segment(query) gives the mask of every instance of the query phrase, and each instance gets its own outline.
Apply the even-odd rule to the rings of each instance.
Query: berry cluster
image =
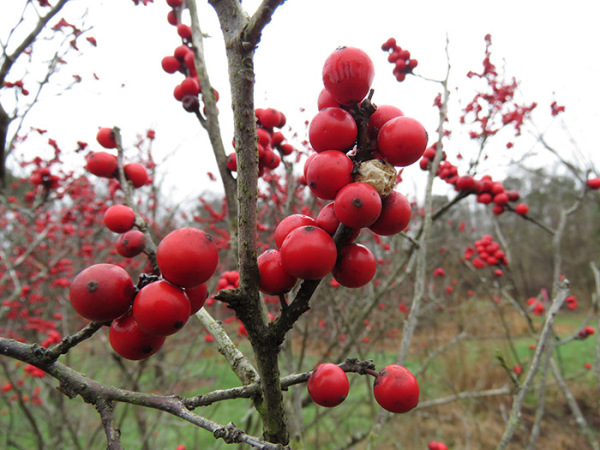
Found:
[[[457,167],[445,158],[447,154],[443,153],[442,160],[439,165],[436,174],[438,177],[454,187],[457,192],[463,192],[467,194],[475,194],[477,198],[477,202],[484,204],[493,204],[493,213],[497,215],[502,214],[505,210],[510,208],[520,215],[526,215],[529,210],[528,204],[522,203],[513,204],[520,199],[520,194],[515,190],[507,190],[501,181],[494,181],[490,175],[484,175],[479,179],[475,179],[471,174],[463,175],[459,175]],[[436,154],[437,143],[425,149],[419,163],[421,170],[430,170],[432,162]]]
[[[396,234],[405,229],[411,219],[411,205],[403,195],[393,190],[397,176],[395,168],[410,165],[420,158],[427,144],[427,133],[419,122],[403,115],[402,111],[394,107],[375,108],[366,97],[371,87],[374,71],[372,61],[362,50],[351,47],[341,47],[332,53],[324,63],[323,72],[324,88],[318,99],[319,110],[309,125],[308,134],[310,144],[314,151],[304,164],[304,180],[313,194],[321,200],[333,200],[321,209],[316,219],[304,214],[294,214],[283,219],[275,230],[276,251],[271,249],[261,255],[261,279],[271,280],[263,288],[265,293],[276,294],[286,292],[294,286],[295,278],[308,279],[319,279],[331,272],[340,285],[353,288],[363,286],[373,279],[377,263],[371,251],[363,245],[352,243],[362,228],[367,228],[379,235],[388,236]],[[333,237],[341,224],[348,229],[348,237],[338,252]],[[359,136],[357,120],[364,120],[367,129],[366,146]],[[367,109],[361,105],[370,105],[374,108],[366,115],[361,114]]]
[[[210,235],[196,228],[180,228],[170,233],[161,240],[156,251],[156,262],[162,276],[142,275],[136,287],[125,269],[113,264],[97,264],[89,266],[76,276],[70,286],[69,296],[72,306],[79,315],[87,320],[99,322],[111,322],[109,340],[114,351],[126,359],[135,360],[143,359],[153,354],[161,348],[167,336],[174,334],[184,326],[191,315],[197,312],[205,303],[207,296],[207,280],[214,274],[218,261],[218,251]]]
[[[481,269],[490,266],[495,266],[508,265],[508,263],[505,252],[501,249],[500,243],[494,241],[493,237],[490,235],[483,235],[482,238],[476,241],[474,246],[468,246],[465,250],[463,256],[464,260],[470,260],[474,268]],[[502,276],[503,274],[502,270],[498,267],[494,271],[495,276]]]
[[[86,162],[85,169],[94,175],[103,178],[118,178],[118,159],[116,155],[103,151],[91,151],[86,157]],[[131,183],[134,188],[139,188],[151,182],[146,169],[142,164],[136,163],[127,163],[123,165],[124,177]],[[117,148],[116,134],[114,129],[106,127],[98,129],[97,140],[100,145],[106,149],[113,149]]]
[[[392,363],[378,373],[368,370],[367,372],[375,377],[373,388],[374,397],[380,406],[388,411],[395,413],[406,413],[417,406],[419,399],[419,388],[416,378],[407,368]],[[310,376],[307,385],[308,392],[312,400],[320,406],[329,407],[334,407],[342,403],[346,398],[349,392],[349,383],[347,375],[341,367],[332,363],[322,363],[317,366]]]
[[[389,52],[388,58],[388,62],[394,64],[393,74],[398,82],[401,82],[405,80],[407,74],[412,74],[413,70],[417,67],[418,63],[416,59],[412,58],[409,51],[402,48],[396,44],[396,40],[393,38],[389,38],[381,47],[383,51]]]
[[[262,176],[266,170],[274,170],[280,165],[282,157],[292,154],[294,150],[292,145],[286,142],[286,138],[280,130],[275,130],[275,128],[282,128],[286,123],[286,118],[283,113],[274,108],[256,108],[255,113],[257,124],[258,147],[259,159],[259,176]],[[227,167],[232,172],[237,172],[237,154],[233,152],[227,156]]]
[[[172,25],[176,27],[178,35],[182,40],[182,44],[175,48],[173,55],[166,56],[162,59],[161,64],[164,71],[170,74],[178,72],[184,75],[184,80],[179,84],[175,86],[173,93],[175,99],[182,103],[183,108],[188,112],[199,113],[200,107],[199,95],[202,91],[195,64],[195,59],[194,52],[192,48],[192,30],[190,26],[181,22],[182,0],[167,0],[167,4],[172,8],[167,17],[168,22]],[[217,102],[219,97],[217,91],[213,89]]]
[[[542,300],[536,297],[529,297],[526,302],[530,309],[534,314],[538,316],[543,314],[544,313],[546,309],[544,304]]]
[[[28,90],[24,87],[24,83],[22,80],[18,80],[14,82],[5,81],[3,82],[3,86],[8,88],[12,88],[12,87],[16,88],[20,91],[22,95],[27,96],[29,95],[29,90]]]
[[[579,339],[584,339],[591,335],[593,335],[595,333],[595,329],[593,327],[589,326],[585,326],[578,332],[577,337]]]

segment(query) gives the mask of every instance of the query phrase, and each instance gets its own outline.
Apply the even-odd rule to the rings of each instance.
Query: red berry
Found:
[[[377,266],[376,259],[370,250],[363,245],[353,243],[344,246],[340,249],[336,263],[332,271],[332,275],[339,284],[345,287],[352,288],[362,287],[370,282],[375,274]]]
[[[337,256],[337,250],[332,237],[325,231],[315,226],[302,226],[290,232],[285,239],[280,249],[282,265],[285,271],[291,275],[298,278],[314,280],[322,278],[331,272],[335,264]]]
[[[374,383],[374,395],[376,400],[380,406],[389,411],[395,413],[403,413],[409,411],[417,406],[419,399],[419,387],[416,379],[412,373],[403,366],[392,364],[380,371]]]
[[[124,165],[123,169],[127,180],[131,181],[134,188],[138,188],[143,186],[147,184],[149,179],[148,174],[145,167],[138,163],[129,163]]]
[[[283,120],[282,113],[277,110],[273,108],[268,108],[264,109],[259,109],[257,117],[261,125],[265,128],[271,129],[275,127],[279,127]]]
[[[394,106],[388,105],[382,105],[377,107],[376,111],[373,113],[369,119],[368,126],[368,134],[371,139],[377,139],[378,134],[381,128],[385,123],[394,118],[400,116],[404,115],[402,111],[398,108]]]
[[[188,288],[204,283],[212,276],[216,269],[218,261],[218,250],[211,236],[203,231],[195,228],[185,227],[173,231],[163,238],[157,248],[156,257],[159,268],[164,278],[177,286]]]
[[[591,189],[595,190],[600,189],[600,178],[598,178],[594,177],[596,178],[591,178],[587,180],[587,186]]]
[[[136,296],[133,303],[133,317],[140,327],[146,332],[153,335],[162,336],[167,336],[173,334],[182,328],[186,323],[189,318],[191,310],[190,302],[183,289],[179,288],[164,280],[159,280],[142,287]]]
[[[167,20],[169,24],[175,26],[178,24],[178,20],[177,15],[174,10],[172,10],[167,13]]]
[[[116,233],[123,233],[132,229],[135,221],[135,212],[130,207],[120,204],[109,206],[109,208],[104,213],[103,221],[107,228]]]
[[[289,292],[296,284],[297,278],[291,275],[284,270],[281,260],[281,254],[279,250],[273,249],[269,249],[258,256],[257,261],[260,273],[259,289],[264,293],[271,295],[277,295]]]
[[[308,134],[310,143],[313,149],[317,152],[321,152],[327,150],[335,150],[346,151],[352,148],[356,142],[357,134],[357,125],[350,113],[341,108],[331,107],[319,111],[314,117],[309,126]]]
[[[301,214],[293,214],[283,219],[276,227],[274,235],[277,248],[280,248],[288,234],[293,230],[299,227],[307,225],[316,226],[316,220],[309,216]]]
[[[97,134],[97,140],[99,144],[105,148],[110,149],[116,148],[117,144],[116,142],[114,130],[111,128],[100,128]]]
[[[258,137],[258,144],[263,147],[269,147],[272,145],[271,142],[271,133],[264,128],[257,128],[256,132]]]
[[[306,173],[306,181],[313,194],[319,198],[327,200],[333,200],[341,188],[352,182],[352,177],[353,163],[345,153],[334,150],[329,150],[317,154],[311,161]]]
[[[456,184],[456,188],[460,191],[473,191],[475,190],[475,186],[476,184],[474,178],[470,175],[463,175],[465,176],[460,176],[457,180]]]
[[[501,192],[493,196],[493,202],[497,205],[501,206],[505,205],[509,202],[509,198],[507,193],[503,192]]]
[[[180,45],[175,49],[174,54],[174,55],[179,61],[184,62],[184,60],[187,54],[192,53],[193,55],[193,50],[189,47],[186,45]]]
[[[130,258],[134,257],[141,253],[145,249],[146,239],[144,233],[138,230],[129,230],[120,235],[117,241],[116,245],[116,249],[119,254],[125,257]]]
[[[432,441],[428,443],[428,450],[448,450],[448,448],[444,443],[436,441]]]
[[[95,264],[81,271],[73,280],[70,287],[69,297],[75,311],[84,318],[92,321],[105,322],[112,320],[124,314],[130,307],[135,292],[133,282],[127,271],[120,267],[112,264]]]
[[[382,127],[378,135],[377,142],[379,151],[388,162],[393,165],[402,167],[412,164],[421,158],[427,146],[428,136],[426,130],[417,120],[404,116],[400,116],[387,121]]]
[[[193,96],[197,96],[201,91],[200,84],[197,77],[187,77],[180,83],[181,89],[181,94],[184,98],[187,95]]]
[[[479,194],[477,197],[477,202],[484,204],[488,204],[492,202],[492,198],[491,194],[490,194],[486,192]]]
[[[232,172],[238,171],[237,170],[237,156],[235,152],[231,153],[227,156],[227,162],[226,162],[228,170]]]
[[[397,191],[391,191],[390,194],[382,199],[382,207],[380,215],[374,223],[368,228],[375,233],[382,236],[390,236],[398,233],[407,227],[411,218],[412,212],[410,203],[406,197]]]
[[[326,407],[335,407],[344,401],[349,392],[349,382],[346,373],[337,365],[330,363],[324,363],[319,365],[311,375],[307,383],[307,389],[312,400],[319,405]]]
[[[118,167],[118,163],[117,156],[104,152],[91,152],[86,159],[85,169],[97,176],[107,178],[114,176]]]
[[[129,360],[141,360],[146,358],[157,352],[161,348],[165,341],[166,337],[153,335],[149,334],[142,330],[134,319],[131,311],[112,321],[109,333],[109,341],[114,351],[122,357]]]
[[[319,111],[328,107],[340,107],[340,103],[335,100],[331,94],[327,89],[323,88],[318,98],[317,105]]]
[[[343,224],[351,228],[359,228],[371,226],[377,220],[381,213],[382,207],[382,202],[377,190],[367,183],[359,182],[354,182],[343,187],[338,193],[335,199],[334,206],[335,215]]]
[[[320,211],[317,217],[317,226],[325,230],[329,235],[334,235],[337,230],[339,226],[340,222],[335,215],[334,206],[334,201],[324,206]]]
[[[180,68],[180,61],[174,56],[167,56],[162,59],[161,64],[164,71],[171,74],[177,72]]]
[[[337,49],[329,55],[324,64],[322,73],[324,86],[332,95],[337,102],[341,104],[348,105],[355,104],[361,101],[368,93],[374,77],[374,67],[372,62],[368,55],[363,51],[357,48],[351,47],[342,47]]]
[[[204,305],[208,297],[208,288],[206,283],[199,284],[200,285],[185,289],[185,293],[189,300],[191,309],[190,315],[194,314],[200,310]]]
[[[177,26],[177,32],[180,37],[185,40],[191,40],[192,36],[192,29],[188,25],[181,23],[180,22]]]
[[[515,208],[515,212],[520,215],[525,215],[528,213],[529,209],[528,205],[527,205],[523,203],[519,203]]]

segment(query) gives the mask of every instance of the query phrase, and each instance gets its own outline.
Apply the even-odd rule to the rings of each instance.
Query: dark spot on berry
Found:
[[[177,330],[183,327],[184,323],[183,321],[178,321],[174,323],[174,329],[178,329]]]
[[[154,349],[154,347],[152,346],[147,346],[143,348],[142,349],[142,353],[147,354],[151,354]]]
[[[362,202],[360,198],[354,198],[352,201],[352,205],[357,208],[361,208],[362,206]]]
[[[93,280],[94,281],[89,281],[86,285],[86,287],[89,292],[93,292],[97,290],[98,288],[98,282]]]

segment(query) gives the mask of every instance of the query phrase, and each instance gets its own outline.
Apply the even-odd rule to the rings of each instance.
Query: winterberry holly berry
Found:
[[[69,292],[69,296],[72,306],[80,316],[91,321],[106,322],[114,319],[124,314],[129,308],[134,298],[135,290],[131,276],[122,268],[112,264],[95,264],[81,271],[72,281]]]
[[[381,370],[375,380],[373,389],[375,398],[379,405],[388,411],[395,413],[404,413],[409,411],[417,406],[419,399],[419,387],[415,376],[406,368],[399,365],[393,364],[387,366]]]
[[[338,366],[332,363],[323,363],[318,365],[310,377],[307,383],[307,389],[312,400],[319,405],[326,407],[334,407],[342,403],[346,398],[349,392],[349,382],[346,373]]]

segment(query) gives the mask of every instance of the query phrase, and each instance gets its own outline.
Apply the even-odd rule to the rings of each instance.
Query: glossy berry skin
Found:
[[[297,228],[290,232],[285,239],[280,249],[282,265],[285,271],[289,274],[297,278],[313,280],[320,279],[330,273],[335,264],[337,256],[337,249],[332,237],[325,231],[318,227],[309,225]]]
[[[119,236],[116,243],[116,250],[122,257],[131,258],[137,256],[144,250],[146,243],[146,239],[144,233],[138,230],[129,230]]]
[[[129,163],[125,164],[123,168],[126,179],[130,181],[134,188],[139,188],[147,184],[149,179],[148,174],[145,167],[138,163]]]
[[[352,177],[353,163],[345,153],[333,150],[329,150],[317,154],[310,162],[306,174],[306,181],[312,193],[319,198],[326,200],[334,200],[340,189],[353,181]]]
[[[359,102],[366,97],[371,86],[375,73],[373,64],[369,56],[363,51],[357,48],[351,47],[340,47],[328,56],[324,64],[322,74],[324,86],[338,103],[345,105],[351,105]]]
[[[395,413],[404,413],[409,411],[417,406],[419,399],[419,387],[416,379],[412,373],[403,366],[393,364],[386,367],[380,371],[374,382],[374,396],[379,405],[388,411]]]
[[[318,112],[313,118],[309,126],[308,134],[310,143],[313,149],[318,153],[328,150],[337,150],[345,152],[353,147],[356,141],[357,135],[357,125],[350,113],[341,108],[335,107],[329,107]]]
[[[184,290],[189,300],[191,309],[190,311],[190,315],[194,314],[200,310],[204,305],[208,297],[208,288],[206,282],[199,285]]]
[[[92,152],[86,159],[85,169],[91,173],[99,177],[109,178],[114,176],[116,174],[118,166],[117,156],[106,152]]]
[[[368,135],[371,139],[376,140],[379,132],[382,126],[387,122],[392,119],[396,117],[403,116],[403,112],[398,108],[394,106],[390,105],[380,105],[372,115],[369,119],[368,124]]]
[[[282,264],[280,251],[275,249],[269,249],[258,256],[257,261],[260,274],[259,290],[269,295],[277,295],[289,292],[296,285],[297,278],[291,275],[285,271]]]
[[[159,336],[166,336],[171,335],[180,330],[186,323],[190,316],[191,308],[190,301],[186,295],[184,290],[164,280],[158,280],[147,285],[141,288],[135,298],[133,304],[133,317],[140,327],[147,333]]]
[[[204,283],[214,274],[218,261],[218,250],[211,236],[203,231],[192,227],[184,227],[173,231],[163,238],[157,248],[156,257],[158,266],[164,278],[179,287],[188,288]]]
[[[81,271],[73,280],[70,287],[69,296],[72,306],[80,316],[90,321],[103,322],[111,321],[124,314],[129,309],[135,294],[134,284],[129,274],[121,267],[111,264],[95,264]]]
[[[111,346],[115,352],[125,359],[137,361],[144,359],[154,354],[161,348],[165,341],[166,337],[153,335],[149,334],[142,330],[134,319],[131,310],[112,322],[109,333],[109,339]]]
[[[334,407],[342,403],[349,393],[349,382],[346,373],[338,366],[332,363],[321,363],[311,375],[307,383],[307,389],[312,400],[320,406],[329,407]]]
[[[116,148],[117,145],[114,132],[112,128],[108,128],[100,128],[97,134],[97,140],[100,145],[105,148],[110,149]]]
[[[382,208],[382,201],[377,191],[373,187],[366,183],[360,182],[355,182],[347,185],[340,190],[337,195],[334,202],[334,209],[336,217],[345,225],[351,228],[361,228],[370,226],[377,220],[380,215]]]
[[[332,275],[339,284],[345,287],[352,288],[356,288],[361,287],[369,283],[375,275],[377,264],[375,257],[369,249],[361,244],[352,243],[342,247],[338,253],[338,257],[335,265],[332,271]]]
[[[118,204],[109,207],[105,212],[103,217],[103,221],[107,228],[116,233],[123,233],[132,229],[135,221],[135,212],[126,205]]]
[[[375,222],[368,228],[375,233],[382,236],[389,236],[397,234],[406,228],[410,221],[412,213],[410,202],[400,193],[392,190],[390,194],[382,199],[382,208],[381,213]]]
[[[276,246],[280,249],[285,239],[290,232],[299,227],[307,225],[316,226],[316,220],[309,216],[302,214],[293,214],[286,217],[277,225],[274,233],[275,237]]]
[[[407,166],[412,164],[421,158],[427,146],[428,136],[424,127],[416,120],[412,118],[404,116],[400,116],[387,121],[380,130],[377,139],[378,150],[387,161],[394,166],[401,167]]]

